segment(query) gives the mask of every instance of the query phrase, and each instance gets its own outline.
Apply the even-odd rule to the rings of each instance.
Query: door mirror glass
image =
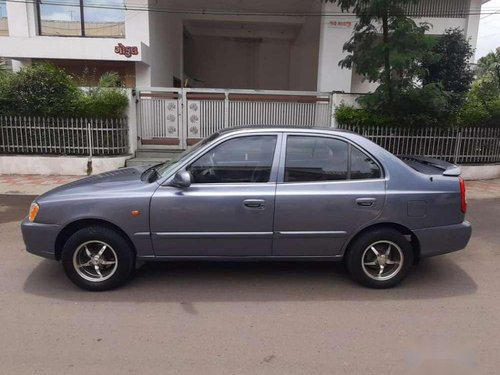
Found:
[[[185,170],[179,170],[175,175],[172,181],[171,182],[171,186],[182,188],[186,188],[190,186],[191,184],[191,177],[190,173]]]

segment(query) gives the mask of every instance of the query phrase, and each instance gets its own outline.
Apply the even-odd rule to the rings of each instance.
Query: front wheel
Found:
[[[132,275],[135,262],[134,252],[126,239],[119,233],[109,228],[97,226],[91,226],[79,230],[69,237],[64,245],[62,253],[62,263],[65,271],[69,279],[74,283],[81,288],[92,291],[102,291],[116,288],[126,283]]]
[[[373,288],[389,288],[398,284],[406,277],[410,270],[413,263],[414,256],[412,246],[401,233],[393,229],[386,228],[371,231],[362,235],[353,242],[350,247],[347,255],[346,264],[351,275],[354,280],[365,286]]]

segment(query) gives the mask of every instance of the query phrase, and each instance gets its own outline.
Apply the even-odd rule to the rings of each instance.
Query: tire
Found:
[[[115,230],[100,226],[89,226],[77,231],[69,237],[62,249],[62,264],[66,274],[70,280],[80,288],[91,291],[102,291],[114,289],[123,285],[132,277],[135,264],[135,257],[133,249],[126,239]]]
[[[411,245],[401,233],[393,229],[387,228],[381,228],[363,234],[350,245],[346,258],[346,264],[352,278],[357,282],[367,287],[379,289],[391,288],[399,284],[408,274],[414,262],[414,253]]]

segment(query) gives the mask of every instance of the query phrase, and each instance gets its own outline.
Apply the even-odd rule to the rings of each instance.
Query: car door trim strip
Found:
[[[317,238],[318,237],[341,238],[347,235],[347,231],[279,231],[275,233],[281,237],[313,237]]]
[[[249,237],[268,238],[272,238],[274,232],[158,232],[154,234],[159,237],[178,238],[240,238]]]

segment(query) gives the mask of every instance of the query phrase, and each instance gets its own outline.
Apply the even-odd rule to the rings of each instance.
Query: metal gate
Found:
[[[138,135],[140,139],[140,146],[144,148],[152,147],[159,148],[182,149],[223,128],[250,125],[263,126],[276,125],[320,127],[332,127],[332,93],[287,91],[202,89],[150,88],[137,90]]]

